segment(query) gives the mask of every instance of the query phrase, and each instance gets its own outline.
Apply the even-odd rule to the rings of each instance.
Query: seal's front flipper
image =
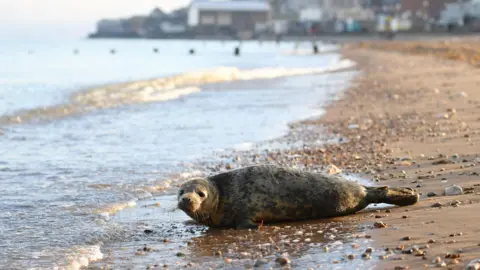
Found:
[[[236,229],[258,229],[259,225],[257,224],[256,224],[249,219],[246,219],[236,223]]]
[[[414,189],[406,187],[396,187],[390,188],[386,186],[380,187],[366,187],[367,193],[367,199],[368,203],[384,203],[391,204],[399,206],[406,206],[416,204],[419,200],[419,195]]]

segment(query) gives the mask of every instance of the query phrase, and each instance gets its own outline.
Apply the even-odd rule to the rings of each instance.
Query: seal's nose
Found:
[[[182,202],[185,203],[190,203],[191,201],[191,199],[187,197],[183,197],[185,198],[182,198]]]

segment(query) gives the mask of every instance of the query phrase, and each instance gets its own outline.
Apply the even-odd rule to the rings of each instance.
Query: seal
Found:
[[[189,216],[201,224],[211,227],[243,229],[248,228],[258,228],[259,224],[335,217],[353,214],[365,208],[371,203],[385,203],[400,206],[414,205],[419,200],[419,196],[414,189],[406,187],[379,187],[367,186],[332,175],[317,173],[313,173],[271,165],[256,165],[233,170],[203,178],[194,178],[189,180],[181,185],[178,192],[178,207]]]

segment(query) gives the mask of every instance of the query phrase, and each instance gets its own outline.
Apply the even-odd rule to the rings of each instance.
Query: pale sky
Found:
[[[153,8],[158,7],[166,11],[188,4],[191,0],[0,0],[0,37],[7,38],[37,37],[43,35],[50,36],[81,37],[94,30],[96,21],[102,18],[115,18],[149,13]]]

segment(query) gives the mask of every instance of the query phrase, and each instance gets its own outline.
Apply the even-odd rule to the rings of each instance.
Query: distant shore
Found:
[[[303,35],[299,36],[291,35],[284,35],[280,37],[280,42],[285,41],[324,41],[338,43],[345,43],[356,42],[366,40],[385,40],[386,38],[385,33],[380,33],[372,32],[370,33],[329,33],[318,35]],[[201,35],[187,34],[169,35],[159,38],[146,38],[135,35],[126,35],[122,36],[116,35],[92,34],[87,37],[89,39],[160,39],[190,40],[213,41],[240,41],[239,39],[228,36],[221,36]],[[394,40],[418,40],[441,39],[446,39],[454,37],[461,37],[478,36],[479,32],[455,32],[451,33],[445,32],[399,32],[395,34]],[[269,35],[267,36],[260,36],[243,41],[276,41],[278,38],[273,35]]]

